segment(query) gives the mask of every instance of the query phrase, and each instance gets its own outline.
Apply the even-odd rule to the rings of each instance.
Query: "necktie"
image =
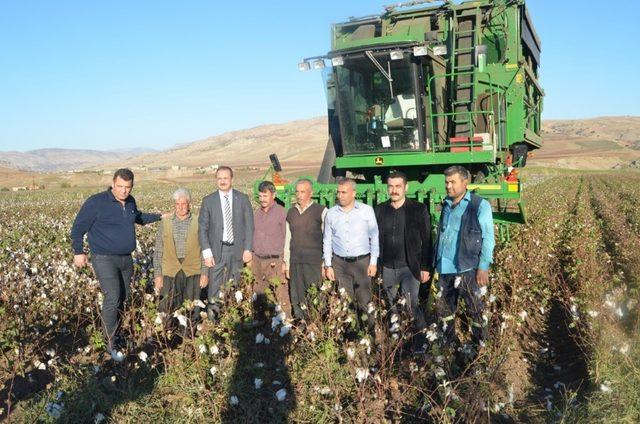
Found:
[[[228,193],[224,197],[225,201],[224,210],[224,224],[226,236],[226,240],[229,244],[234,242],[233,229],[233,225],[231,207]]]

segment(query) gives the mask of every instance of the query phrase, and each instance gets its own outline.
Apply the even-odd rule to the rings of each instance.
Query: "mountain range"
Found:
[[[280,124],[266,125],[230,132],[159,151],[147,149],[133,149],[122,151],[79,150],[63,149],[43,149],[26,152],[0,152],[0,167],[41,172],[51,172],[86,169],[110,169],[122,166],[153,168],[183,167],[192,168],[203,168],[224,163],[234,166],[252,166],[263,168],[267,166],[269,153],[277,153],[284,166],[296,168],[317,168],[322,159],[327,140],[327,120],[325,116]],[[528,164],[535,165],[573,168],[606,169],[623,166],[640,158],[640,116],[617,116],[575,120],[548,120],[543,122],[542,132],[544,147],[534,152]]]

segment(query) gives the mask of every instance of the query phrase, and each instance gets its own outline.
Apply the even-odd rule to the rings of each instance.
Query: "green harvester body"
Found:
[[[516,170],[524,166],[529,152],[541,147],[541,113],[544,93],[537,80],[541,47],[523,0],[482,0],[460,3],[446,1],[441,4],[424,6],[420,0],[387,8],[384,13],[333,25],[331,51],[323,56],[305,59],[299,66],[301,70],[322,69],[327,91],[329,139],[318,179],[313,179],[314,197],[321,204],[333,206],[336,196],[335,178],[352,175],[357,181],[357,198],[372,206],[388,199],[385,181],[390,171],[400,170],[409,176],[409,197],[428,204],[435,224],[439,215],[439,206],[446,195],[443,170],[452,165],[462,165],[471,171],[473,180],[469,188],[490,201],[503,236],[508,224],[526,222],[521,183]],[[295,182],[278,186],[278,197],[288,208],[295,199]]]

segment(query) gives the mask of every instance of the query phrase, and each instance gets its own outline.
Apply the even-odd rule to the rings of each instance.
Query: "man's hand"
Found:
[[[430,278],[430,273],[427,271],[420,271],[420,279],[422,283],[426,283]]]
[[[162,213],[161,216],[162,219],[166,219],[172,217],[173,213],[174,212],[170,212],[166,213]]]
[[[208,257],[210,258],[205,258],[204,261],[205,266],[211,268],[215,266],[215,261],[213,257]]]
[[[375,277],[377,273],[377,266],[375,265],[369,265],[368,270],[368,276],[371,277]]]
[[[335,275],[333,267],[327,267],[325,268],[326,278],[329,279],[331,281],[335,281]]]
[[[201,289],[207,287],[209,280],[208,275],[204,274],[201,274],[200,277],[199,285]]]
[[[79,255],[74,255],[74,260],[73,262],[75,267],[80,268],[84,267],[86,266],[88,262],[87,255],[85,254],[77,254]]]
[[[159,294],[163,286],[163,278],[162,276],[158,276],[154,278],[154,287],[156,294]]]
[[[323,264],[321,267],[321,274],[322,280],[326,280],[328,278],[326,273],[326,269]]]
[[[244,263],[249,263],[252,259],[252,254],[249,250],[246,250],[243,252],[242,259]]]
[[[489,274],[488,270],[482,270],[478,269],[476,273],[476,279],[477,283],[481,286],[485,286],[487,285],[489,280],[488,276]]]

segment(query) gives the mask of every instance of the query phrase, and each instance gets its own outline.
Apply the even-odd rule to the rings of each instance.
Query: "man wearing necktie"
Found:
[[[226,166],[220,166],[216,172],[217,190],[203,199],[199,217],[199,238],[205,264],[209,269],[208,302],[207,312],[210,319],[214,319],[219,311],[219,295],[222,284],[229,282],[236,287],[238,282],[242,265],[251,261],[254,226],[253,217],[253,212],[250,201],[247,195],[232,188],[233,172],[231,168]]]

